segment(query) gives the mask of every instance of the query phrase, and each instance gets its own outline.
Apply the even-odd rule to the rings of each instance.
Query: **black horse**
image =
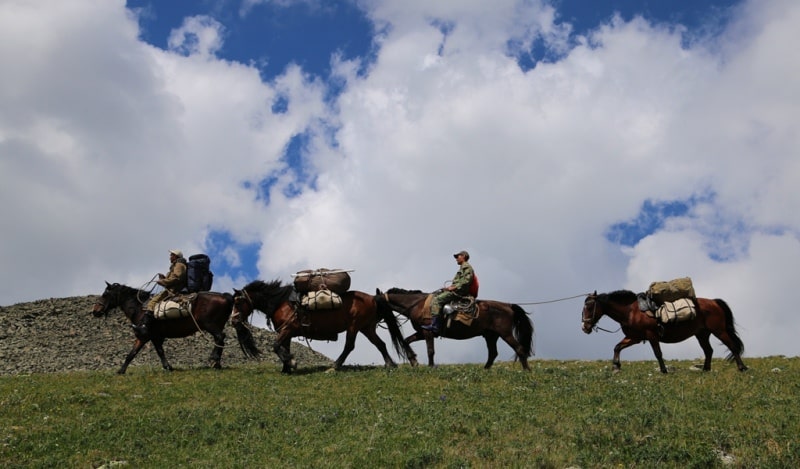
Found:
[[[123,375],[131,362],[147,342],[152,342],[165,370],[169,371],[173,369],[166,359],[163,348],[163,344],[166,338],[177,338],[190,336],[199,331],[205,331],[212,335],[215,343],[210,356],[210,365],[214,368],[221,369],[221,360],[225,337],[224,328],[231,314],[233,306],[233,296],[228,293],[200,292],[193,301],[191,308],[192,315],[188,317],[155,321],[146,336],[135,332],[136,338],[133,348],[128,354],[118,373]],[[141,323],[143,317],[142,306],[150,297],[150,293],[117,283],[110,284],[106,281],[107,287],[94,305],[92,313],[95,317],[106,316],[113,308],[120,308],[133,325]],[[257,356],[261,353],[254,345],[250,331],[243,325],[235,325],[241,348],[246,356]]]

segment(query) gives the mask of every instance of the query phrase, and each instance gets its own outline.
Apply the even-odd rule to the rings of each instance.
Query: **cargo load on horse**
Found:
[[[690,277],[683,277],[667,281],[662,281],[652,282],[649,287],[647,293],[648,297],[659,306],[667,302],[673,302],[677,300],[687,298],[692,300],[696,300],[696,294]]]
[[[188,257],[187,270],[187,289],[190,293],[194,293],[202,291],[210,291],[213,283],[213,274],[210,269],[210,259],[208,255],[204,254],[196,254]]]
[[[176,319],[185,317],[189,317],[193,314],[191,310],[193,301],[198,297],[196,293],[191,294],[182,294],[163,301],[156,304],[153,313],[156,319]]]
[[[694,301],[688,298],[682,298],[672,302],[666,302],[654,312],[654,317],[658,319],[662,324],[674,323],[693,320],[696,318],[697,312]]]
[[[301,296],[300,303],[303,308],[311,311],[337,309],[342,305],[341,295],[350,290],[351,278],[349,274],[352,270],[319,268],[315,270],[303,270],[293,274],[294,280],[294,288]]]
[[[309,292],[303,295],[300,302],[301,306],[311,311],[336,309],[342,306],[342,299],[340,295],[327,289],[321,289],[321,290]]]

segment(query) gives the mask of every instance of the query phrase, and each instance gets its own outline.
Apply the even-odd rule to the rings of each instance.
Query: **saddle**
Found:
[[[442,313],[445,319],[445,323],[448,327],[453,319],[468,326],[478,317],[479,310],[476,299],[472,296],[467,296],[451,301],[442,308]]]
[[[192,313],[191,306],[197,295],[197,293],[191,293],[189,294],[179,294],[169,298],[156,304],[153,312],[155,319],[176,319],[184,317],[189,317]]]

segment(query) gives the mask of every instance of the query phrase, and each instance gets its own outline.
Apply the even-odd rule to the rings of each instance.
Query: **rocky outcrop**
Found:
[[[127,318],[116,308],[106,317],[95,318],[90,312],[98,296],[54,298],[0,307],[0,375],[60,372],[83,370],[118,370],[133,345],[134,336]],[[172,366],[177,369],[208,367],[207,360],[214,344],[210,334],[199,332],[187,338],[169,339],[164,344],[166,356]],[[246,358],[239,347],[234,330],[229,324],[226,328],[226,345],[222,360],[223,369],[245,363],[263,362],[264,366],[279,366],[279,361],[271,349],[275,336],[274,332],[253,327],[253,335],[263,355],[258,359]],[[331,366],[331,359],[300,344],[292,343],[292,350],[300,367]],[[137,367],[162,368],[152,344],[148,344],[133,361],[127,373],[136,372]]]

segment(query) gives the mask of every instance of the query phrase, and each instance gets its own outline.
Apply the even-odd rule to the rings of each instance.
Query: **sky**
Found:
[[[581,333],[580,316],[584,294],[625,289],[644,292],[651,282],[690,276],[699,297],[723,298],[732,308],[747,356],[797,355],[800,314],[787,306],[800,271],[800,57],[792,50],[800,38],[800,4],[794,0],[691,0],[630,2],[619,0],[422,1],[196,0],[0,0],[0,219],[0,305],[57,297],[101,294],[107,280],[140,287],[168,268],[170,248],[211,256],[215,291],[231,291],[255,279],[292,281],[291,273],[310,268],[352,269],[352,288],[371,293],[393,287],[431,291],[443,286],[458,270],[452,253],[467,249],[481,283],[480,297],[523,305],[534,321],[537,359],[611,359],[613,346],[623,337],[608,317],[598,325],[613,332]],[[487,353],[482,338],[463,341],[436,340],[436,361],[442,363],[483,363]],[[662,347],[666,359],[700,359],[700,346],[693,339]],[[380,354],[361,336],[348,364],[381,364]],[[344,346],[342,340],[309,342],[313,349],[335,358]],[[622,360],[652,360],[652,350],[646,343],[624,350]],[[728,352],[718,340],[711,339],[718,359]],[[512,350],[502,343],[499,360],[512,360]],[[424,357],[424,343],[413,348]]]

